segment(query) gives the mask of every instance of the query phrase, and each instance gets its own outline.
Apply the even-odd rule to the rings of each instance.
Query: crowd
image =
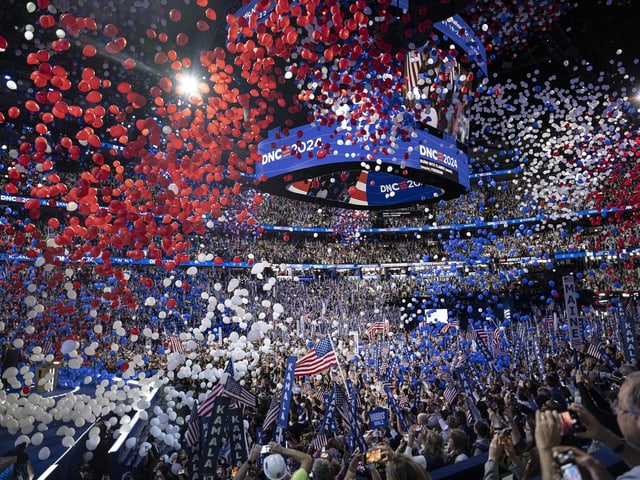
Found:
[[[605,444],[619,452],[623,433],[615,424],[615,415],[634,415],[634,404],[614,402],[621,383],[634,379],[635,364],[626,358],[615,337],[597,353],[586,348],[578,353],[577,365],[561,326],[541,334],[532,323],[518,333],[521,322],[504,329],[500,339],[487,341],[496,357],[489,361],[478,353],[479,336],[473,339],[467,326],[446,328],[444,324],[422,324],[410,332],[394,325],[389,332],[354,337],[353,332],[335,345],[340,368],[296,380],[289,411],[286,448],[271,442],[271,453],[290,459],[273,458],[259,446],[269,444],[275,424],[264,425],[273,400],[281,395],[287,355],[296,351],[299,356],[308,349],[307,339],[316,341],[328,332],[326,328],[300,335],[293,331],[267,330],[270,348],[261,353],[259,366],[244,372],[235,341],[243,343],[236,334],[196,349],[190,368],[180,367],[183,375],[177,374],[162,388],[165,402],[183,398],[205,399],[209,391],[191,374],[198,364],[221,370],[236,358],[233,375],[242,380],[244,388],[256,394],[256,406],[243,409],[249,449],[248,462],[233,476],[228,455],[221,455],[217,463],[218,478],[256,478],[261,467],[268,478],[283,479],[286,469],[292,473],[299,467],[322,478],[375,478],[379,474],[394,478],[393,468],[411,468],[427,479],[428,472],[456,463],[464,471],[464,462],[478,455],[486,455],[485,478],[496,478],[509,470],[518,478],[534,478],[547,468],[561,468],[548,460],[546,450],[559,444],[592,453]],[[161,434],[148,440],[151,447],[130,472],[134,478],[189,478],[190,460],[183,438],[178,449],[164,443]],[[328,398],[335,389],[344,392],[343,402],[355,405],[367,450],[355,449],[349,438],[351,425],[336,415],[334,427],[318,434],[328,409]],[[568,409],[577,413],[569,421],[574,431],[555,431],[541,431],[540,423]],[[374,424],[369,413],[381,407],[388,411],[385,425]],[[174,410],[184,416],[182,436],[189,421],[187,400],[180,407],[177,401]],[[593,461],[576,453],[581,465],[597,468]],[[392,408],[384,386],[390,387],[398,408]],[[633,438],[628,438],[630,445],[623,458],[633,459]],[[381,452],[375,461],[364,457],[378,448]],[[585,338],[597,342],[600,338],[594,331]],[[346,380],[354,385],[353,395],[347,393]],[[471,377],[471,389],[465,388],[464,377]],[[224,352],[218,350],[222,343],[229,349]],[[500,345],[509,351],[500,353]],[[85,472],[84,478],[96,478]]]

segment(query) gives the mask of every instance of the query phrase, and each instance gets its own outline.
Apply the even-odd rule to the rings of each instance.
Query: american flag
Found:
[[[478,329],[480,330],[475,330],[477,335],[476,339],[476,343],[478,340],[478,336],[488,347],[489,345],[489,341],[488,343],[489,336],[488,331],[485,329]]]
[[[319,374],[333,366],[338,366],[338,361],[330,341],[328,337],[324,337],[306,354],[297,361],[294,376],[307,376]]]
[[[198,413],[198,409],[196,404],[194,403],[187,425],[187,428],[185,434],[185,441],[188,447],[192,448],[200,443],[202,431],[201,419]]]
[[[179,336],[175,335],[171,335],[167,337],[167,339],[170,349],[174,352],[180,353],[184,353],[184,348],[180,339]]]
[[[453,321],[449,322],[441,328],[440,333],[440,334],[444,334],[448,333],[451,328],[456,327],[454,328],[459,328],[459,323],[458,319]]]
[[[223,373],[227,373],[231,378],[235,379],[235,371],[232,359],[229,359],[228,363],[227,363],[223,372]]]
[[[478,336],[476,331],[470,322],[467,327],[466,334],[466,340],[471,341],[477,341]]]
[[[389,331],[389,323],[387,319],[383,321],[377,321],[372,323],[367,329],[367,335],[371,338],[375,336],[377,332],[381,332],[386,333]]]
[[[443,395],[446,401],[450,404],[452,404],[458,394],[458,390],[457,389],[454,385],[448,384],[443,393]]]
[[[198,407],[197,412],[200,417],[206,417],[211,415],[215,401],[217,397],[221,396],[224,390],[224,385],[218,382],[212,389],[209,393],[205,399]]]
[[[327,437],[325,433],[319,433],[312,442],[312,444],[314,447],[316,451],[320,451],[327,445],[328,441]]]
[[[252,407],[256,408],[256,396],[244,388],[235,380],[229,375],[224,386],[224,395]]]
[[[263,424],[263,431],[266,431],[270,429],[272,425],[274,425],[277,419],[278,414],[280,405],[277,399],[277,395],[273,395],[269,408],[265,416]]]
[[[625,311],[628,318],[635,318],[635,312],[634,303],[633,299],[629,299],[625,307]]]
[[[410,49],[407,53],[405,60],[404,72],[406,88],[408,93],[412,92],[413,88],[417,87],[418,84],[419,74],[423,64],[423,60],[421,54]]]
[[[466,352],[462,352],[459,356],[457,361],[454,365],[454,369],[465,365],[469,360],[469,356]]]
[[[329,395],[330,391],[329,389],[323,386],[321,386],[315,389],[314,389],[312,393],[312,397],[320,401],[324,401],[324,398]]]
[[[46,356],[47,355],[53,352],[52,351],[52,350],[55,345],[55,344],[50,337],[47,337],[44,342],[41,348],[42,348],[42,354]]]
[[[603,358],[601,352],[600,353],[601,344],[598,344],[590,343],[587,347],[585,352],[586,354],[600,360],[604,359]]]
[[[398,405],[402,410],[407,409],[411,407],[411,402],[409,396],[404,392],[400,392],[398,396]]]

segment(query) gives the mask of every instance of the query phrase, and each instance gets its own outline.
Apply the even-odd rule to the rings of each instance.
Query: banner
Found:
[[[240,407],[233,408],[228,408],[224,420],[227,430],[230,447],[230,462],[232,467],[239,467],[247,460],[248,456],[242,411]]]
[[[400,408],[389,387],[385,385],[384,389],[387,395],[388,403],[393,410],[397,416],[400,422],[402,428],[404,432],[409,432],[409,427],[408,423],[403,414]]]
[[[575,350],[580,350],[583,346],[583,341],[582,328],[578,311],[577,298],[573,276],[562,276],[563,284],[565,307],[569,330],[569,339],[571,347]]]
[[[203,446],[202,461],[199,471],[202,478],[215,477],[217,473],[217,465],[219,453],[224,441],[225,421],[230,403],[230,398],[220,396],[215,399],[212,413],[209,419],[208,430],[207,436]]]
[[[382,408],[379,408],[368,411],[369,425],[372,430],[373,429],[386,428],[388,425],[388,413],[386,409]]]
[[[638,348],[637,343],[635,314],[631,298],[623,310],[621,307],[623,302],[619,301],[618,316],[619,314],[619,329],[622,340],[626,362],[637,364],[637,352]]]
[[[469,399],[468,405],[467,405],[472,415],[474,421],[482,420],[481,414],[477,409],[472,399],[475,399],[474,391],[471,380],[468,375],[466,371],[465,367],[462,366],[455,369],[456,374],[460,385]]]
[[[294,381],[294,376],[297,358],[294,354],[287,357],[287,363],[285,369],[279,412],[277,420],[277,424],[274,435],[274,440],[284,446],[285,438],[285,432],[288,426],[288,420],[291,400]]]
[[[325,413],[318,430],[318,434],[327,433],[325,432],[333,431],[333,427],[335,424],[335,414],[337,406],[337,401],[336,387],[334,387],[331,392],[330,396],[326,404],[325,409]]]
[[[362,432],[359,419],[358,408],[359,399],[358,398],[358,393],[355,389],[351,380],[347,378],[345,382],[347,387],[349,398],[350,399],[348,416],[344,418],[350,429],[349,437],[351,441],[350,451],[354,451],[355,442],[359,447],[361,452],[366,451],[367,447]]]

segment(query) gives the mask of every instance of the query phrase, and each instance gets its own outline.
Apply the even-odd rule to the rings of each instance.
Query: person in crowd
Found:
[[[13,465],[14,468],[12,480],[32,480],[34,477],[34,471],[29,456],[26,451],[27,441],[23,438],[19,438],[12,450],[4,454],[3,457],[15,458]]]
[[[276,442],[269,442],[270,454],[263,460],[263,474],[270,480],[282,480],[286,478],[293,480],[306,480],[312,470],[313,464],[313,458],[307,453],[297,450],[284,447]],[[288,457],[299,465],[292,475],[289,474],[288,468],[284,456]]]
[[[472,445],[472,455],[475,456],[488,452],[491,440],[490,433],[490,428],[486,423],[481,421],[477,421],[474,425],[474,430],[476,435],[476,439]]]
[[[575,436],[603,442],[622,458],[630,469],[616,478],[620,480],[628,480],[640,478],[640,423],[637,419],[640,415],[640,372],[630,374],[622,385],[612,406],[622,437],[603,426],[583,405],[572,404],[570,408],[577,416],[584,427],[584,431],[576,431]],[[578,448],[561,445],[561,421],[557,411],[549,410],[541,410],[536,413],[536,424],[535,437],[539,452],[542,480],[549,480],[556,478],[558,471],[567,457],[578,466],[585,479],[605,480],[614,478],[595,458]]]
[[[448,440],[447,444],[448,456],[451,463],[458,463],[468,459],[470,455],[469,439],[465,432],[460,429],[456,428],[449,430]]]

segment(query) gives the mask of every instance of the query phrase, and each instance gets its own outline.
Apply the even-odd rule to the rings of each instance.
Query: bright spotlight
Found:
[[[195,77],[189,76],[184,76],[180,81],[179,87],[180,89],[180,93],[187,96],[198,93],[198,81]]]

